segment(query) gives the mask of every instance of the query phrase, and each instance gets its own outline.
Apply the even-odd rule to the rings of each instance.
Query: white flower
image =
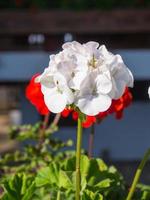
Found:
[[[54,73],[54,72],[58,72],[62,74],[66,79],[67,83],[70,88],[75,90],[79,90],[80,86],[81,83],[86,76],[86,71],[80,69],[79,65],[77,65],[76,59],[74,53],[69,50],[70,49],[66,49],[61,52],[55,55],[51,55],[50,58],[49,67],[48,67],[50,71]]]
[[[131,72],[125,65],[120,55],[113,55],[112,53],[108,52],[105,46],[103,44],[100,48],[101,54],[104,60],[104,62],[106,66],[110,72],[113,85],[112,90],[110,93],[110,95],[113,99],[117,99],[121,97],[122,96],[124,92],[126,87],[133,87],[133,76]]]
[[[103,45],[99,47],[99,44],[96,42],[89,42],[85,44],[81,45],[80,43],[73,41],[75,42],[70,42],[63,45],[63,49],[69,52],[69,55],[73,54],[78,70],[82,72],[81,73],[85,72],[83,77],[90,73],[96,70],[98,75],[100,73],[107,74],[111,80],[113,84],[112,91],[111,90],[110,95],[113,99],[117,99],[122,96],[124,92],[126,87],[133,87],[133,78],[132,74],[128,68],[125,65],[120,55],[114,55],[108,51],[107,50],[105,46]],[[82,81],[80,81],[81,85]]]
[[[52,112],[56,113],[60,112],[68,105],[73,104],[77,106],[84,114],[93,116],[101,112],[106,111],[110,107],[112,99],[117,99],[121,97],[124,92],[126,87],[133,87],[133,77],[131,72],[125,65],[120,55],[114,55],[108,51],[104,45],[100,46],[97,42],[90,42],[83,44],[74,41],[66,43],[62,46],[63,50],[55,55],[51,55],[50,58],[49,66],[38,79],[37,81],[41,83],[42,91],[44,95],[44,99],[47,106]]]
[[[98,67],[99,63],[103,62],[102,61],[100,55],[100,53],[98,49],[99,44],[96,42],[89,42],[85,44],[81,45],[81,44],[75,41],[73,42],[69,42],[63,45],[63,49],[67,52],[74,58],[74,62],[75,62],[79,71],[82,71],[87,72],[93,70]]]
[[[97,72],[97,75],[102,73],[109,74],[109,72],[105,65],[102,65],[103,61],[101,54],[98,48],[99,44],[96,42],[89,42],[85,44],[81,45],[80,43],[73,41],[75,42],[69,42],[64,44],[63,47],[63,52],[68,54],[68,57],[72,58],[72,62],[75,67],[71,68],[72,67],[68,67],[68,71],[69,70],[73,71],[71,73],[75,75],[71,78],[70,84],[71,83],[70,87],[74,89],[80,90],[80,85],[81,85],[83,80],[85,79],[87,75],[93,72]]]
[[[58,113],[62,112],[65,108],[67,104],[68,105],[72,104],[74,100],[74,96],[72,91],[71,90],[67,85],[66,78],[59,73],[55,73],[53,74],[49,73],[48,69],[46,69],[46,70],[40,77],[38,81],[42,82],[41,83],[41,88],[42,92],[44,95],[44,99],[45,103],[50,111],[54,113]]]
[[[94,79],[95,74],[94,73],[90,73],[83,82],[81,86],[81,88],[76,100],[75,104],[84,114],[92,116],[96,115],[100,112],[106,111],[110,106],[111,104],[111,99],[108,94],[110,91],[112,87],[112,83],[111,82],[105,75],[101,75],[101,74],[96,77],[96,79]]]

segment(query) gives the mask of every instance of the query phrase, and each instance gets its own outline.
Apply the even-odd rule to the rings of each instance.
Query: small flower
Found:
[[[101,53],[104,60],[105,64],[111,75],[112,84],[113,84],[112,90],[110,93],[110,97],[111,95],[112,99],[116,99],[120,98],[123,94],[125,90],[126,87],[133,87],[133,76],[131,72],[126,66],[123,61],[120,55],[113,55],[112,53],[108,52],[105,46],[103,44],[100,48]]]
[[[102,112],[106,110],[110,107],[111,103],[111,99],[108,94],[111,89],[111,81],[104,76],[105,75],[100,75],[96,77],[96,79],[93,78],[94,74],[90,74],[90,75],[86,77],[81,86],[80,91],[78,95],[77,102],[76,100],[75,105],[85,114],[90,116],[94,116],[98,114],[100,112]]]
[[[44,100],[44,96],[42,92],[41,91],[41,84],[39,83],[35,83],[35,79],[41,75],[39,74],[35,74],[32,78],[29,84],[27,85],[26,89],[25,94],[27,98],[36,108],[41,115],[46,115],[50,112],[49,111],[46,105],[45,104]]]
[[[59,113],[63,111],[67,105],[68,105],[72,104],[74,100],[74,96],[72,91],[71,90],[67,85],[67,82],[64,76],[58,72],[58,73],[51,74],[47,73],[46,75],[45,72],[43,77],[41,74],[40,80],[41,84],[41,88],[42,92],[44,95],[44,99],[45,103],[50,111],[54,113]]]

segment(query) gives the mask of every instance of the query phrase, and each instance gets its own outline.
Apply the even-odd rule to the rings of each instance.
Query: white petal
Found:
[[[45,89],[44,94],[44,100],[46,105],[51,112],[55,113],[59,113],[63,111],[66,106],[67,102],[66,96],[65,95],[58,92],[57,89],[58,88],[53,88],[55,89],[47,89],[47,92]]]
[[[110,79],[108,78],[107,77],[107,76],[101,74],[99,75],[98,75],[96,79],[97,91],[98,93],[102,93],[106,94],[110,92],[112,88],[112,83]]]
[[[99,47],[99,43],[97,42],[91,41],[84,44],[84,45],[91,49],[97,49]]]
[[[70,88],[77,90],[79,90],[82,82],[85,78],[87,74],[85,71],[80,71],[82,72],[76,72],[74,77],[70,80],[69,85]]]
[[[118,72],[115,72],[117,73],[113,76],[115,84],[116,90],[117,88],[115,99],[119,98],[123,95],[125,88],[125,87],[129,86],[133,86],[133,78],[132,74],[129,73],[128,68],[125,68],[118,70]]]
[[[63,44],[62,47],[63,49],[70,48],[72,46],[72,42],[67,42]]]
[[[48,68],[47,67],[41,75],[40,75],[39,79],[35,80],[39,82],[40,82],[40,83],[48,86],[49,85],[50,85],[53,79],[53,77],[54,73],[52,73],[49,67]]]
[[[110,97],[106,95],[101,95],[101,94],[96,97],[97,96],[91,96],[93,95],[86,96],[78,100],[77,104],[76,104],[79,108],[84,114],[92,116],[96,115],[100,112],[106,111],[110,106],[111,104],[111,99]]]
[[[117,89],[116,86],[115,80],[113,78],[111,79],[112,81],[112,89],[109,93],[109,96],[112,98],[110,99],[115,99]]]
[[[114,90],[115,96],[114,94],[114,99],[118,99],[122,96],[124,92],[126,87],[126,83],[122,80],[120,79],[116,79],[114,82],[113,88]]]
[[[64,62],[59,63],[57,67],[58,70],[66,79],[68,82],[71,78],[72,80],[72,74],[74,71],[76,67],[74,63],[73,62],[65,61],[67,62],[62,61]]]
[[[59,72],[55,74],[54,75],[53,77],[55,85],[57,85],[61,88],[63,89],[67,84],[66,78],[60,73]]]
[[[104,58],[109,59],[113,57],[114,55],[108,51],[105,45],[101,45],[99,48],[99,50],[101,54]]]
[[[41,82],[43,78],[47,75],[48,69],[49,68],[45,68],[43,73],[37,77],[36,76],[35,81],[36,83]]]
[[[66,97],[67,101],[67,104],[72,104],[74,101],[74,95],[72,91],[70,91],[72,90],[67,87],[65,87],[63,91],[63,93]]]
[[[86,76],[82,82],[79,89],[80,89],[79,92],[79,96],[84,96],[92,94],[93,90],[94,88],[95,90],[96,84],[95,86],[95,82],[92,75],[94,75],[92,73],[87,75]]]
[[[71,41],[73,42],[68,42],[63,44],[62,47],[64,49],[70,48],[73,49],[78,49],[82,47],[80,43],[76,41]]]
[[[134,83],[134,78],[132,73],[127,67],[127,69],[129,73],[129,80],[127,86],[129,87],[133,87]]]

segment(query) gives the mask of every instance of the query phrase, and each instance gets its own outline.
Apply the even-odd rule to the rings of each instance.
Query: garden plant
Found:
[[[74,41],[66,43],[62,46],[62,51],[54,55],[50,55],[50,61],[48,66],[43,73],[34,75],[26,89],[26,97],[37,109],[40,114],[45,116],[43,122],[39,122],[34,125],[26,125],[10,127],[10,135],[12,139],[16,139],[21,142],[21,147],[14,153],[9,153],[1,157],[0,161],[1,171],[1,199],[4,200],[132,200],[150,200],[150,186],[139,184],[139,179],[142,171],[150,155],[150,150],[147,151],[136,172],[131,186],[126,183],[123,177],[114,166],[108,166],[101,158],[93,158],[93,143],[95,131],[94,126],[97,122],[100,125],[110,113],[115,115],[117,119],[122,118],[124,109],[132,103],[132,95],[128,87],[133,87],[133,76],[131,72],[124,63],[120,55],[115,55],[109,52],[104,45],[100,46],[97,42],[90,42],[83,44]],[[72,114],[73,119],[77,121],[77,132],[76,151],[63,150],[63,148],[72,146],[74,141],[70,140],[64,142],[56,139],[55,134],[57,132],[59,121],[61,117],[67,117]],[[89,149],[87,154],[82,148],[82,140],[83,128],[88,128],[92,128],[89,140]],[[56,113],[54,119],[51,123],[49,117],[52,113]]]

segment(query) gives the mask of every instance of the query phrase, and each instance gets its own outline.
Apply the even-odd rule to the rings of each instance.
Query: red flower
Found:
[[[35,106],[38,112],[42,115],[46,115],[50,112],[49,111],[47,107],[44,102],[44,97],[41,91],[41,87],[40,83],[35,83],[35,78],[39,76],[41,74],[35,74],[32,78],[27,87],[26,88],[25,94],[27,99]]]
[[[124,93],[120,99],[116,100],[114,100],[113,107],[114,105],[114,110],[116,118],[117,119],[121,119],[123,117],[123,113],[124,109],[130,105],[132,101],[133,98],[131,93],[127,87]]]
[[[68,117],[71,111],[70,109],[66,108],[61,112],[61,116],[66,118],[67,117]]]
[[[78,112],[74,111],[72,113],[72,117],[75,121],[78,120]]]
[[[86,120],[82,123],[82,127],[87,128],[89,127],[96,122],[96,117],[94,116],[86,116]]]
[[[108,111],[104,111],[106,112],[100,112],[96,117],[97,119],[101,120],[107,116],[108,115]]]

